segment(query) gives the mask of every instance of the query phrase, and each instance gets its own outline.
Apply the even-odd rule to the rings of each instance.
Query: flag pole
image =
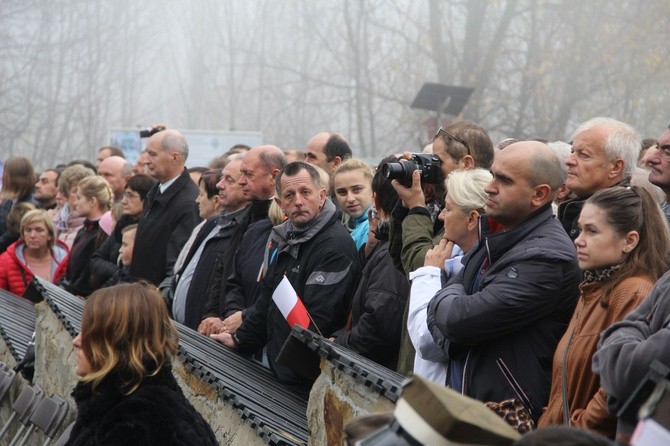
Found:
[[[318,334],[322,337],[324,337],[311,315],[307,310],[305,306],[305,309],[309,318],[311,322],[314,326]]]

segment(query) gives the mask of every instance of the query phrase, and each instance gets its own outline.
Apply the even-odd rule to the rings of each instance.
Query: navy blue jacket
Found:
[[[428,326],[436,342],[442,347],[448,358],[464,361],[462,393],[478,400],[499,402],[516,396],[497,363],[499,359],[503,361],[531,401],[533,418],[537,419],[548,400],[554,351],[566,328],[576,305],[581,277],[574,245],[561,225],[552,214],[551,206],[546,206],[534,213],[523,223],[509,230],[484,237],[463,259],[464,267],[431,301],[428,308]],[[485,259],[487,266],[482,274],[482,265]]]

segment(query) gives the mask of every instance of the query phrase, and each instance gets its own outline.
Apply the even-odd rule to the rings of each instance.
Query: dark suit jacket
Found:
[[[159,185],[154,186],[147,195],[143,213],[139,221],[135,239],[131,269],[132,276],[137,279],[145,279],[158,286],[168,276],[172,275],[174,264],[183,246],[189,237],[193,229],[200,221],[198,206],[195,202],[198,192],[198,188],[189,176],[188,172],[185,168],[182,173],[164,193],[160,193]]]

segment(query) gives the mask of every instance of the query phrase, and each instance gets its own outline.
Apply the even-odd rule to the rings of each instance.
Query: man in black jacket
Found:
[[[485,212],[502,226],[503,231],[495,234],[485,234],[463,259],[464,269],[435,295],[428,307],[428,326],[437,344],[442,347],[447,359],[447,386],[481,401],[499,402],[515,398],[525,405],[534,419],[538,418],[548,399],[551,379],[553,355],[558,341],[564,333],[575,306],[581,277],[574,245],[552,213],[551,202],[561,182],[561,170],[558,158],[545,144],[531,141],[512,144],[496,155],[491,170],[494,178],[485,189],[488,195]],[[517,382],[521,390],[514,388]]]
[[[207,290],[213,278],[213,271],[225,255],[233,255],[228,250],[232,235],[236,232],[249,200],[245,198],[239,184],[241,160],[230,161],[223,170],[221,179],[217,184],[222,211],[220,215],[209,218],[200,229],[187,255],[182,267],[176,274],[173,286],[174,294],[174,299],[172,303],[172,315],[175,320],[193,329],[197,329],[207,300]]]
[[[191,179],[185,167],[185,163],[188,156],[188,145],[182,134],[175,130],[164,130],[153,135],[147,144],[149,159],[148,167],[151,175],[160,182],[147,195],[144,210],[139,220],[131,268],[131,276],[136,279],[144,279],[158,285],[172,273],[175,261],[193,229],[200,221],[198,207],[195,201],[199,189]]]
[[[232,283],[228,283],[228,278],[233,274],[234,262],[239,262],[241,256],[251,255],[249,243],[240,248],[246,232],[255,223],[261,221],[268,221],[267,212],[274,194],[274,183],[277,176],[285,164],[285,158],[282,151],[278,147],[268,145],[257,147],[247,152],[242,160],[240,168],[240,176],[238,181],[245,198],[252,201],[242,215],[227,247],[226,254],[217,265],[208,284],[207,291],[207,301],[197,330],[206,335],[223,331],[223,319],[231,314],[227,310],[227,297]],[[247,262],[242,273],[253,277],[257,276],[257,271],[246,270],[251,267]],[[267,233],[255,235],[263,240],[247,240],[252,243],[259,242],[264,243],[267,238]]]
[[[345,325],[347,314],[360,271],[360,263],[354,243],[347,231],[337,218],[334,205],[327,198],[327,193],[315,168],[303,162],[295,162],[288,165],[277,179],[277,200],[289,220],[273,228],[265,254],[263,268],[260,298],[248,313],[239,329],[232,335],[226,332],[210,335],[225,345],[246,352],[256,351],[266,345],[270,367],[279,379],[303,392],[308,391],[311,384],[288,368],[277,363],[277,355],[292,329],[272,299],[273,292],[285,276],[288,280],[310,314],[310,328],[328,337]]]

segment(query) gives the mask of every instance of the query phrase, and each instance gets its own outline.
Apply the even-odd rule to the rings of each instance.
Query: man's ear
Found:
[[[321,206],[323,206],[327,197],[329,196],[327,189],[324,187],[322,187],[319,192]]]
[[[547,199],[551,197],[551,187],[547,184],[540,184],[534,188],[534,192],[530,202],[537,207],[541,206],[547,202]]]
[[[339,156],[335,156],[332,161],[335,170],[342,162],[342,158]]]
[[[612,167],[608,174],[608,177],[611,179],[615,178],[618,176],[622,175],[624,168],[625,163],[624,163],[623,159],[619,158],[610,163]]]
[[[276,195],[275,194],[274,200],[277,205],[281,208],[281,202],[280,198]]]
[[[463,157],[459,162],[460,166],[461,169],[466,170],[472,169],[475,167],[475,163],[474,158],[470,155],[468,154]]]

